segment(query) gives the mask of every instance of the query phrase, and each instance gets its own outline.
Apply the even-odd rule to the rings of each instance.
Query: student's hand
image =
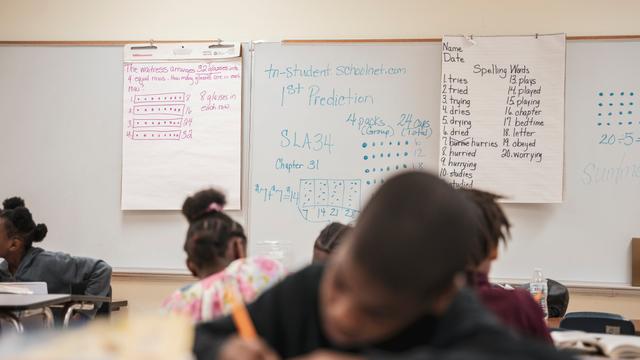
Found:
[[[311,353],[301,357],[297,357],[290,360],[364,360],[364,357],[358,356],[347,354],[330,351],[324,350],[318,350]]]
[[[259,339],[255,340],[244,340],[236,336],[225,342],[225,344],[221,347],[218,359],[221,360],[280,360],[279,356],[263,341]]]

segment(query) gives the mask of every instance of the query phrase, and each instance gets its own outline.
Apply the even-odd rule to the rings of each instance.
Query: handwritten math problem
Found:
[[[136,50],[126,47],[123,68],[123,148],[122,209],[176,209],[185,196],[198,188],[215,185],[228,192],[229,208],[240,208],[241,136],[240,112],[242,69],[239,59],[212,61],[191,59],[177,60],[166,58],[155,60],[155,56],[171,53],[170,45],[159,45],[155,52],[150,52],[143,62],[136,57]],[[187,45],[195,48],[201,46],[208,52],[208,45]]]
[[[333,221],[354,222],[371,193],[396,173],[415,169],[432,170],[435,163],[434,152],[427,150],[436,139],[433,126],[438,116],[433,116],[423,98],[437,95],[429,84],[438,79],[427,79],[424,67],[417,59],[424,58],[424,48],[404,45],[347,46],[331,48],[314,46],[283,46],[279,44],[258,44],[255,49],[252,126],[251,181],[253,200],[249,216],[252,230],[267,240],[273,240],[271,233],[273,226],[286,226],[296,239],[314,239],[322,225]],[[269,224],[267,219],[278,224]]]

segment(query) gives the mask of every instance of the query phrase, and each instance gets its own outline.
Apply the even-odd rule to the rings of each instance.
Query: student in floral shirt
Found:
[[[252,302],[265,290],[283,278],[286,273],[283,266],[279,262],[263,257],[246,258],[246,248],[247,240],[243,227],[223,212],[223,208],[226,202],[225,196],[216,190],[208,189],[197,193],[185,201],[182,211],[190,224],[184,249],[187,254],[187,267],[200,281],[178,290],[164,301],[163,308],[168,312],[188,315],[196,322],[206,321],[228,314],[232,308],[225,300],[225,290],[230,289],[237,292],[246,303]]]

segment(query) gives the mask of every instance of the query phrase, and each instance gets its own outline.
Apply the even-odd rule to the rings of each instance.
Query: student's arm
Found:
[[[103,296],[108,296],[110,288],[112,269],[107,263],[102,260],[82,257],[70,257],[71,267],[66,275],[70,277],[70,282],[77,285],[82,284],[84,288],[84,295]]]
[[[10,273],[8,265],[8,263],[4,258],[0,258],[0,282],[8,282],[15,281],[15,280],[14,276]]]
[[[313,327],[312,321],[316,318],[310,314],[317,310],[317,287],[320,276],[318,268],[307,268],[288,277],[265,292],[253,303],[247,306],[251,318],[254,324],[259,337],[280,356],[284,357],[290,354],[297,354],[305,351],[309,336],[308,329]],[[194,353],[198,359],[216,359],[225,343],[237,332],[231,317],[225,317],[218,320],[204,323],[196,327],[196,337],[194,347]]]
[[[67,254],[55,253],[56,260],[50,265],[57,267],[51,270],[58,273],[57,276],[60,276],[64,283],[71,287],[82,290],[82,294],[86,295],[101,296],[105,297],[109,295],[112,270],[110,266],[102,260],[83,257],[75,257]],[[93,310],[89,311],[83,311],[82,313],[90,317],[94,316],[102,303],[97,303]]]
[[[254,303],[248,305],[248,311],[258,334],[267,344],[277,344],[277,333],[280,322],[279,315],[281,310],[279,303],[283,289],[281,283],[263,293]],[[221,354],[221,350],[228,342],[231,343],[237,330],[230,315],[216,320],[203,323],[197,326],[194,347],[194,353],[198,359],[218,359]]]

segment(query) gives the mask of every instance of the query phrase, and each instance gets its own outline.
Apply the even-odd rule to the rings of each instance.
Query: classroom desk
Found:
[[[118,311],[123,307],[129,306],[128,305],[128,300],[124,300],[120,299],[118,300],[111,300],[110,305],[110,310],[111,312]]]
[[[28,295],[0,294],[0,318],[6,320],[14,326],[17,332],[23,332],[23,328],[21,318],[41,314],[45,317],[47,327],[53,327],[53,315],[50,309],[51,306],[63,304],[70,301],[71,296],[67,294]]]
[[[557,317],[559,318],[548,318],[547,321],[547,326],[550,328],[559,328],[560,323],[562,319],[562,318]],[[634,320],[629,320],[634,324],[635,330],[635,334],[639,336],[640,336],[640,320],[636,319],[632,319]]]
[[[110,303],[111,299],[108,297],[103,296],[81,295],[70,295],[70,299],[64,304],[65,311],[65,315],[63,325],[64,327],[68,327],[71,318],[74,312],[82,310],[94,310],[96,303]]]

